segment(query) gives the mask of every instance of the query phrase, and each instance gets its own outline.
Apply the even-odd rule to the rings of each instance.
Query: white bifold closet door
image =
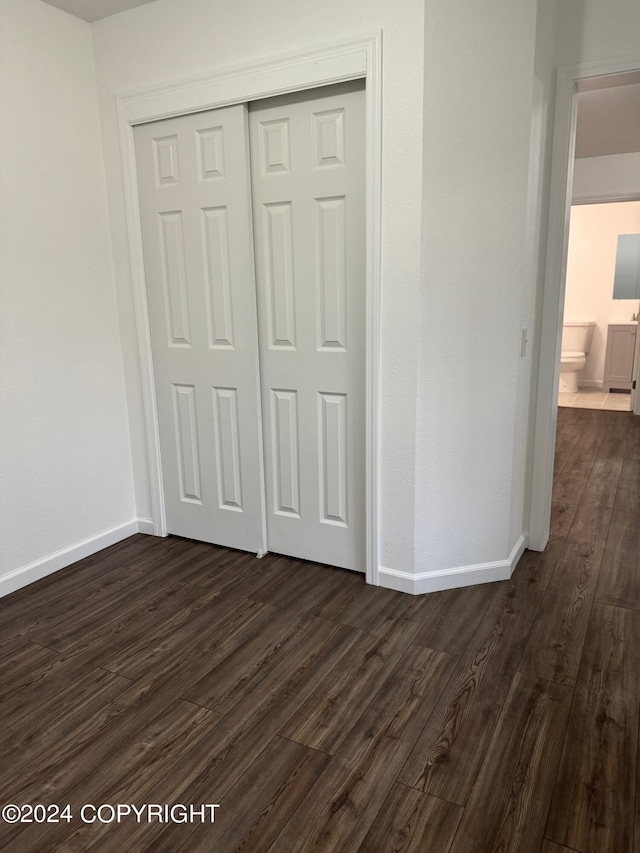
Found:
[[[167,527],[169,533],[256,552],[264,548],[264,489],[262,472],[255,278],[253,256],[247,116],[247,106],[237,106],[136,126],[135,137],[144,256]]]
[[[260,340],[261,391],[263,412],[268,548],[272,551],[365,572],[365,106],[363,82],[359,81],[252,103],[249,114],[253,206]]]

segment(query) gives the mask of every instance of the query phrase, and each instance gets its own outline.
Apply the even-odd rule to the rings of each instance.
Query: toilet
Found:
[[[565,322],[563,326],[559,388],[560,393],[576,393],[578,389],[578,373],[585,367],[587,355],[590,349],[595,322],[590,321],[581,322]]]

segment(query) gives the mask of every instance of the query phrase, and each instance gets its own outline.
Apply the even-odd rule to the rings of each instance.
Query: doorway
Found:
[[[628,235],[640,235],[640,201],[571,204],[563,321],[563,330],[558,403],[560,407],[630,412],[633,408],[638,319],[640,312],[640,294],[636,295],[637,286],[626,287],[622,275],[624,258],[619,258],[618,246],[624,247]],[[638,86],[638,109],[640,113],[640,86]],[[637,282],[637,268],[633,276]]]
[[[530,483],[529,547],[534,550],[544,550],[549,538],[561,358],[570,210],[574,185],[575,166],[577,103],[579,90],[597,89],[617,84],[620,77],[632,74],[634,85],[640,72],[640,56],[636,59],[585,64],[558,69],[553,147],[551,169],[551,191],[548,222],[547,244],[542,311]],[[579,201],[625,201],[624,192],[599,193],[599,198],[583,198]],[[636,396],[634,412],[638,413],[639,400]]]
[[[360,571],[366,568],[365,477],[365,177],[364,84],[356,81],[272,99],[148,123],[134,129],[163,490],[167,532],[259,553],[267,550]]]

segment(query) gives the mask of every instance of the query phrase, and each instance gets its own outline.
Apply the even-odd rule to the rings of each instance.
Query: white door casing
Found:
[[[271,551],[360,571],[366,568],[365,481],[365,101],[362,80],[253,103],[249,113],[253,206],[260,337],[260,361],[263,411],[268,546]]]
[[[135,133],[141,221],[167,527],[169,533],[255,552],[264,551],[264,518],[256,318],[246,106],[240,105],[137,126]]]

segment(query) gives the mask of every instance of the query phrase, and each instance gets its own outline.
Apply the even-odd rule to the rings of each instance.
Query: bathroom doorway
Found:
[[[632,407],[634,368],[638,346],[638,316],[640,312],[640,299],[621,284],[627,243],[618,239],[620,235],[640,235],[640,201],[571,204],[558,401],[560,407],[629,411]],[[638,109],[640,113],[640,84],[637,88]],[[580,98],[579,94],[578,127],[580,132]]]
[[[571,402],[584,409],[593,404],[585,397],[590,396],[599,409],[614,398],[608,394],[625,393],[625,407],[640,415],[640,394],[633,400],[633,384],[638,382],[638,349],[633,341],[631,374],[628,388],[609,388],[605,399],[605,379],[603,371],[602,387],[583,385],[584,381],[599,381],[585,369],[593,366],[586,357],[578,367],[577,390],[570,398],[559,399],[563,322],[593,323],[591,341],[597,342],[594,352],[568,350],[578,356],[590,356],[607,347],[604,334],[595,336],[596,318],[585,312],[577,316],[565,315],[565,286],[568,270],[571,213],[589,206],[640,201],[640,107],[629,109],[620,105],[640,97],[640,54],[633,58],[561,67],[557,71],[555,114],[547,238],[536,395],[535,399],[530,474],[529,549],[543,551],[549,539],[558,412],[566,410],[559,403]],[[637,338],[637,324],[632,318],[640,304],[640,291],[633,309],[620,319],[614,312],[607,319],[607,337],[611,326],[634,325]],[[613,297],[617,249],[617,239],[608,283]],[[626,340],[624,363],[628,366],[631,333]],[[625,323],[612,322],[624,318]]]

